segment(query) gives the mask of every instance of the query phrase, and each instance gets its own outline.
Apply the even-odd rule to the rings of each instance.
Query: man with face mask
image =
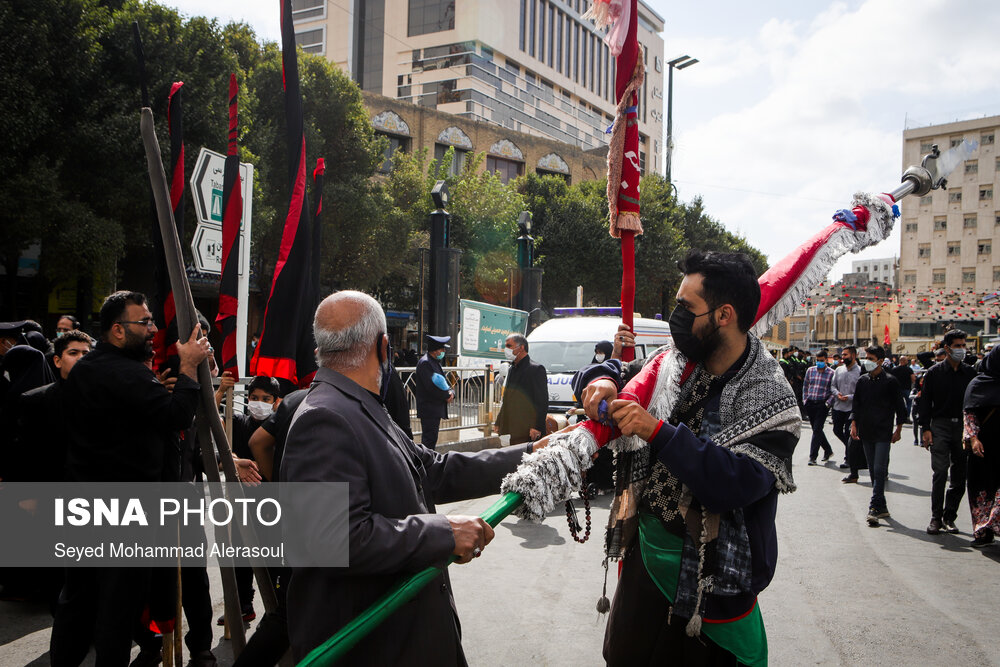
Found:
[[[286,555],[294,571],[287,592],[288,630],[294,660],[299,661],[397,583],[401,577],[457,556],[461,564],[481,555],[494,532],[480,517],[436,515],[433,503],[452,502],[499,492],[501,478],[514,470],[533,445],[443,454],[412,442],[389,417],[379,397],[385,364],[389,358],[385,316],[380,304],[361,292],[341,291],[326,298],[317,308],[314,325],[319,367],[311,390],[295,413],[288,435],[279,474],[280,482],[344,482],[348,484],[349,565],[345,568],[300,567],[295,561],[302,549],[315,550],[339,538],[330,533],[329,517],[312,507],[287,506],[288,514],[302,517],[302,539],[287,540]],[[345,665],[464,665],[460,629],[446,569],[415,596],[365,637],[342,659]]]
[[[503,401],[495,426],[498,433],[510,435],[510,444],[514,444],[536,440],[545,434],[545,423],[548,405],[547,378],[545,367],[531,360],[528,354],[529,344],[526,338],[519,334],[512,334],[506,338],[504,351],[507,359],[511,364],[504,386]]]
[[[900,439],[902,428],[906,418],[905,404],[896,378],[887,371],[882,364],[885,357],[884,349],[880,346],[871,346],[866,349],[867,355],[862,364],[866,372],[859,380],[856,386],[851,419],[851,438],[861,440],[872,482],[872,493],[867,520],[869,526],[878,527],[880,518],[889,517],[885,495],[885,490],[890,454],[890,445]],[[896,426],[893,432],[894,417]]]
[[[144,361],[150,356],[156,327],[143,293],[119,290],[106,298],[100,310],[101,338],[95,349],[77,362],[65,380],[62,390],[68,436],[67,479],[82,482],[141,482],[178,481],[180,474],[179,432],[191,426],[198,402],[197,367],[212,351],[199,326],[178,341],[179,377],[171,392],[159,381]],[[60,595],[50,646],[53,666],[81,664],[92,642],[97,650],[97,664],[129,664],[133,631],[141,614],[149,586],[150,568],[121,567],[117,568],[67,568],[66,582]]]
[[[944,360],[938,362],[925,373],[919,402],[919,421],[922,433],[922,446],[931,451],[932,477],[931,501],[932,518],[925,532],[934,535],[939,534],[943,528],[948,533],[959,533],[955,523],[959,504],[965,492],[967,464],[967,456],[962,442],[964,396],[967,386],[976,375],[975,369],[964,363],[966,352],[966,333],[953,328],[945,334],[943,341]]]
[[[835,436],[843,442],[845,447],[845,456],[840,468],[845,469],[851,468],[849,458],[853,442],[849,433],[850,417],[853,406],[853,396],[856,385],[861,373],[860,366],[857,361],[857,350],[854,346],[844,347],[841,354],[842,365],[837,368],[831,384],[832,395],[832,423]],[[856,482],[858,478],[856,474],[850,474],[841,481],[848,483]]]
[[[421,422],[421,444],[434,450],[438,440],[440,420],[447,417],[447,405],[453,401],[455,395],[446,378],[441,363],[446,354],[445,350],[450,348],[451,336],[435,336],[427,334],[426,338],[427,352],[417,363],[414,381],[414,392],[416,400],[417,415]]]
[[[797,400],[779,364],[749,330],[760,302],[760,288],[752,263],[742,254],[692,251],[679,266],[684,274],[669,323],[674,348],[655,352],[636,376],[622,390],[615,360],[586,370],[577,389],[592,420],[571,433],[552,437],[580,443],[584,451],[607,441],[616,454],[616,490],[606,544],[608,557],[623,561],[605,637],[604,657],[609,665],[658,664],[762,664],[767,658],[766,638],[756,596],[769,584],[776,567],[777,543],[774,521],[779,493],[795,490],[790,463],[801,423]]]

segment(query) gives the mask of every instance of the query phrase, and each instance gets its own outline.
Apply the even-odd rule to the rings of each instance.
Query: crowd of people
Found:
[[[968,334],[952,328],[930,350],[912,356],[888,354],[882,346],[842,347],[834,355],[827,348],[811,353],[792,347],[781,350],[780,366],[798,398],[811,429],[808,466],[823,465],[835,455],[824,430],[829,414],[834,435],[845,446],[841,467],[849,472],[842,480],[845,484],[858,483],[860,469],[868,469],[872,482],[872,494],[866,519],[873,528],[890,515],[885,495],[891,444],[902,440],[905,425],[912,424],[912,445],[928,448],[931,455],[931,518],[926,530],[927,534],[956,533],[959,503],[967,492],[974,527],[971,546],[979,548],[991,544],[1000,532],[1000,469],[995,436],[994,411],[1000,407],[1000,380],[996,345],[972,355],[967,348]]]
[[[402,574],[453,558],[463,563],[482,555],[494,533],[479,517],[438,515],[434,504],[498,493],[502,479],[551,440],[592,429],[596,439],[621,436],[648,443],[648,450],[601,450],[619,474],[604,485],[616,487],[607,554],[624,562],[604,642],[608,664],[625,664],[665,655],[752,664],[767,652],[755,596],[768,585],[776,564],[774,515],[779,493],[794,491],[790,463],[803,413],[812,427],[808,465],[841,461],[824,430],[829,417],[843,450],[844,483],[855,483],[866,468],[873,482],[866,521],[874,527],[890,514],[885,492],[892,446],[912,422],[914,443],[931,451],[931,534],[956,531],[959,501],[968,492],[975,548],[989,545],[1000,531],[1000,353],[967,354],[967,334],[950,330],[930,353],[894,356],[878,345],[814,351],[787,349],[775,360],[747,330],[760,292],[751,266],[740,255],[693,254],[686,261],[677,307],[670,319],[674,349],[626,365],[621,350],[635,341],[627,327],[596,345],[592,362],[574,378],[574,389],[589,419],[558,436],[546,436],[545,369],[529,359],[529,341],[517,333],[506,338],[505,354],[511,363],[497,429],[510,437],[511,447],[472,454],[435,451],[438,423],[455,397],[441,364],[449,338],[429,335],[423,359],[393,355],[381,306],[362,292],[338,292],[320,303],[314,325],[319,369],[310,388],[284,394],[277,379],[259,376],[245,383],[247,411],[233,416],[232,457],[242,483],[349,481],[350,566],[341,572],[322,568],[274,568],[270,573],[279,606],[262,618],[237,665],[274,665],[289,648],[299,660],[385,592]],[[10,438],[0,453],[0,481],[196,481],[206,472],[194,423],[200,390],[197,367],[206,360],[217,377],[205,318],[176,347],[176,362],[154,372],[152,347],[157,328],[143,294],[121,290],[106,297],[95,342],[70,314],[59,318],[51,342],[35,321],[0,323],[0,418]],[[95,567],[23,572],[1,571],[4,597],[42,595],[53,605],[52,665],[79,665],[93,645],[100,664],[128,665],[133,643],[140,645],[136,666],[159,664],[161,643],[146,621],[162,624],[173,617],[172,585],[152,568]],[[368,663],[460,664],[464,661],[447,569],[350,653]],[[206,567],[181,568],[191,666],[212,666],[212,601]],[[412,382],[424,443],[413,441],[409,405],[392,360],[416,365]],[[255,621],[253,571],[239,567],[235,580],[244,623]],[[334,538],[322,513],[309,513],[311,546]],[[660,584],[681,572],[676,599],[663,603]],[[215,396],[221,406],[235,381],[223,372]],[[719,554],[737,554],[740,559],[722,568]],[[674,381],[680,393],[663,391]]]

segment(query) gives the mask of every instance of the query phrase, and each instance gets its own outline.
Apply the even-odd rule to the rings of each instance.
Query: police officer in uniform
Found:
[[[425,336],[426,352],[417,363],[414,382],[417,412],[422,428],[421,443],[432,450],[437,444],[440,420],[447,417],[447,404],[453,400],[455,395],[444,375],[441,363],[445,356],[445,350],[450,348],[451,336],[434,336],[429,334]]]

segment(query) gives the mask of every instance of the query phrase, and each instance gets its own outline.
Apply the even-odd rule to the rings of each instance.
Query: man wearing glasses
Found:
[[[63,392],[68,441],[67,479],[80,482],[154,482],[179,480],[179,432],[192,426],[198,400],[197,367],[213,350],[197,325],[185,343],[178,342],[179,377],[171,393],[144,363],[152,351],[152,342],[157,329],[142,293],[119,290],[106,298],[100,312],[101,339],[94,350],[80,360],[65,381]],[[146,600],[150,569],[137,567],[106,568],[68,568],[66,582],[60,596],[50,644],[52,665],[79,665],[93,643],[99,664],[129,664],[133,630]]]

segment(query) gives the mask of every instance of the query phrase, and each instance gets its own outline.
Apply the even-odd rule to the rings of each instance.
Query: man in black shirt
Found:
[[[537,440],[545,434],[545,424],[548,406],[547,377],[545,367],[532,361],[528,355],[529,344],[525,337],[519,334],[513,334],[505,340],[505,355],[512,363],[506,379],[501,409],[497,417],[496,429],[501,435],[510,434],[510,445]]]
[[[867,519],[869,526],[878,527],[880,518],[889,517],[884,491],[887,477],[891,444],[901,439],[901,431],[906,418],[905,404],[896,379],[885,370],[882,364],[885,357],[884,349],[878,345],[866,348],[867,356],[863,363],[868,372],[859,378],[854,395],[850,437],[861,440],[867,461],[873,489]],[[892,431],[894,415],[897,427]]]
[[[62,393],[68,432],[67,473],[71,481],[98,482],[144,482],[177,481],[180,474],[179,432],[189,427],[194,419],[200,386],[196,380],[198,365],[208,357],[212,348],[197,326],[186,341],[177,343],[180,373],[172,392],[159,382],[150,368],[145,365],[157,329],[142,293],[119,291],[106,298],[100,312],[101,340],[94,350],[78,361],[64,383]],[[56,667],[81,664],[93,642],[97,655],[97,664],[128,664],[133,632],[148,591],[150,568],[121,567],[117,568],[68,568],[65,586],[61,592],[50,643],[51,662]]]
[[[927,528],[927,534],[938,535],[942,528],[951,533],[959,533],[955,523],[958,507],[965,490],[967,461],[962,442],[963,418],[963,401],[966,387],[976,374],[973,368],[963,363],[966,351],[966,333],[953,329],[945,334],[943,348],[947,354],[946,359],[936,364],[924,375],[919,408],[919,420],[921,425],[923,446],[931,451],[933,472],[931,496],[932,518]],[[950,485],[945,496],[945,488],[950,472]]]

